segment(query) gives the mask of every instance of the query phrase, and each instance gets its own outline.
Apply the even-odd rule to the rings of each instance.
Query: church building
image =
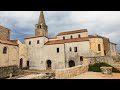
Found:
[[[17,66],[20,68],[24,68],[35,69],[44,70],[53,69],[51,70],[57,69],[61,69],[82,65],[83,63],[84,58],[97,57],[106,57],[104,56],[112,57],[116,57],[117,53],[116,46],[117,44],[114,43],[109,40],[110,39],[99,35],[89,35],[87,29],[73,30],[58,33],[55,37],[48,38],[48,27],[45,21],[45,19],[43,11],[41,11],[40,14],[38,22],[35,26],[35,36],[25,38],[24,41],[25,42],[24,44],[22,43],[18,40],[10,40],[10,30],[0,25],[0,67]]]
[[[50,69],[62,69],[79,65],[82,65],[83,61],[85,57],[90,57],[107,56],[116,56],[116,44],[112,43],[111,43],[109,39],[98,35],[88,35],[88,31],[87,29],[75,30],[64,32],[58,33],[58,35],[57,36],[52,38],[48,38],[48,27],[46,24],[43,12],[41,10],[38,22],[39,23],[35,25],[35,36],[25,38],[25,43],[27,46],[28,60],[30,65],[30,69],[39,69],[43,70]]]

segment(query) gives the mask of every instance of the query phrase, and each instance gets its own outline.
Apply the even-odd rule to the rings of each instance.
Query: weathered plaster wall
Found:
[[[18,65],[18,46],[16,46],[4,44],[1,43],[0,46],[0,67],[4,67],[14,65]],[[3,48],[6,47],[7,47],[7,53],[5,54],[3,54]]]

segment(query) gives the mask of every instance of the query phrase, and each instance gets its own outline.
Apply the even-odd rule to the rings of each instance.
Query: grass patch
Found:
[[[104,66],[108,67],[112,67],[112,72],[116,73],[120,73],[120,71],[118,70],[114,67],[106,63],[96,63],[93,65],[89,65],[89,67],[88,71],[99,72],[101,72],[100,67]]]

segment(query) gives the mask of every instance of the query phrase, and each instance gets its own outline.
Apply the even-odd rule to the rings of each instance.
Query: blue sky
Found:
[[[120,33],[120,11],[45,11],[44,13],[47,26],[48,24],[49,37],[57,35],[57,33],[64,31],[75,30],[84,29],[82,28],[88,29],[89,34],[97,34],[110,38],[111,41],[118,44],[117,48],[120,53],[120,37],[119,39]],[[34,35],[35,24],[37,24],[39,15],[41,13],[38,11],[0,11],[0,24],[10,29],[11,29],[11,39],[18,39],[22,41],[23,41],[25,37],[32,36]]]

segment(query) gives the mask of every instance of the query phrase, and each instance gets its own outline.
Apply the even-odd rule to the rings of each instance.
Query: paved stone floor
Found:
[[[97,72],[88,72],[81,74],[77,76],[70,78],[71,79],[120,79],[120,73],[114,73],[111,75],[105,75],[101,73]]]

